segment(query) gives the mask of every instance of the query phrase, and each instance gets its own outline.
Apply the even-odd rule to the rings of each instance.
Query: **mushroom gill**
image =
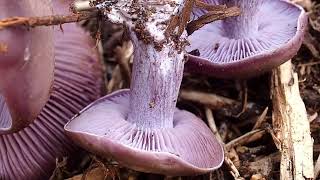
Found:
[[[195,72],[222,78],[247,78],[268,71],[290,59],[296,54],[301,45],[307,25],[307,16],[303,8],[289,1],[283,0],[203,0],[204,2],[214,5],[225,4],[228,6],[238,6],[241,10],[241,16],[227,18],[223,20],[213,22],[206,25],[188,37],[190,44],[187,51],[199,50],[200,56],[189,55],[189,60],[186,64],[185,70],[191,72]],[[194,18],[198,18],[206,13],[206,11],[195,7],[193,11]]]

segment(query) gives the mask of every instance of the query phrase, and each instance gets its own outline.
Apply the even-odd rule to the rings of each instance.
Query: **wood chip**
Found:
[[[272,117],[273,121],[273,128],[277,136],[281,143],[280,150],[281,154],[280,173],[280,179],[283,180],[293,179],[297,180],[312,179],[314,175],[313,166],[313,143],[310,134],[310,130],[309,123],[305,106],[300,96],[299,90],[298,77],[297,73],[293,73],[291,61],[288,61],[273,71],[272,80],[272,91],[273,113]]]

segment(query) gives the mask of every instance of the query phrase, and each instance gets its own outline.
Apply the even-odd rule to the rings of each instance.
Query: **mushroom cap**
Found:
[[[239,37],[230,36],[230,27],[240,20],[233,17],[211,23],[206,25],[188,37],[191,45],[187,48],[189,52],[196,49],[200,51],[200,56],[190,55],[185,67],[185,71],[204,74],[221,78],[248,78],[266,72],[292,58],[298,51],[302,43],[307,26],[307,16],[303,8],[288,1],[284,0],[258,0],[261,1],[257,9],[256,13],[247,13],[249,16],[243,19],[250,21],[256,21],[253,23],[249,23],[255,31],[251,31],[246,32]],[[197,17],[199,17],[207,12],[194,7],[193,14]],[[219,4],[218,0],[204,0],[204,2],[215,5]],[[245,11],[250,11],[250,8],[241,8],[242,13],[246,13]],[[240,32],[242,27],[241,26],[236,29]],[[242,0],[245,2],[251,0]]]
[[[0,93],[6,100],[6,104],[10,112],[6,114],[11,117],[6,119],[6,123],[0,123],[0,134],[14,132],[25,127],[37,117],[49,98],[49,93],[51,89],[54,76],[53,67],[54,66],[53,27],[43,27],[28,29],[20,26],[0,29],[0,46],[2,46],[0,53],[0,72],[1,76],[0,87]],[[43,16],[52,15],[51,1],[47,0],[41,0],[38,4],[31,0],[2,0],[0,3],[0,18],[8,18],[14,16]],[[41,76],[38,74],[46,74]]]
[[[0,179],[9,180],[38,180],[49,179],[56,165],[56,158],[70,155],[75,149],[74,144],[64,134],[63,126],[77,113],[83,108],[101,95],[101,89],[103,82],[101,64],[98,54],[95,47],[95,42],[90,38],[89,34],[84,32],[80,27],[75,24],[62,24],[63,33],[57,25],[54,34],[54,55],[55,59],[54,80],[49,99],[35,120],[25,128],[17,132],[4,135],[0,135]],[[0,94],[0,124],[7,121],[8,108],[5,101]],[[54,12],[64,13],[68,12],[68,1],[63,1],[67,3],[62,4],[60,0],[52,1],[54,5]],[[42,4],[37,2],[33,4]]]
[[[157,129],[137,127],[136,125],[126,121],[127,116],[130,110],[129,104],[130,90],[120,90],[97,100],[88,106],[72,119],[65,127],[67,135],[75,142],[87,150],[105,157],[111,157],[122,165],[133,169],[139,171],[175,176],[180,175],[191,175],[202,174],[216,169],[221,166],[224,158],[224,153],[221,144],[217,141],[209,128],[199,119],[194,115],[186,111],[176,109],[173,119],[173,128],[162,128]]]

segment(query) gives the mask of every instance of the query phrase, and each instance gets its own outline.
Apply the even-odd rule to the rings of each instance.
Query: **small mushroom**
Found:
[[[288,1],[282,0],[205,0],[203,1],[210,4],[225,4],[228,6],[238,6],[241,10],[241,15],[214,22],[206,25],[188,37],[191,45],[188,48],[188,52],[195,50],[199,50],[200,56],[189,54],[189,60],[186,64],[185,70],[191,72],[196,72],[223,78],[247,78],[268,71],[290,59],[296,54],[301,45],[307,25],[307,16],[303,8]],[[194,18],[198,18],[206,13],[206,11],[195,7],[193,11]]]
[[[7,180],[29,180],[48,179],[54,170],[56,163],[56,158],[68,155],[75,150],[73,144],[64,134],[63,127],[67,121],[84,107],[100,96],[100,90],[102,83],[102,73],[98,55],[94,48],[95,44],[88,34],[74,24],[62,25],[63,32],[57,27],[39,27],[28,29],[17,27],[0,29],[0,43],[5,44],[7,51],[0,55],[0,173],[0,179]],[[53,1],[53,7],[50,0],[0,0],[0,18],[5,18],[13,16],[40,16],[52,14],[52,7],[55,13],[68,13],[68,1],[64,4],[59,1]]]
[[[216,139],[214,135],[204,122],[191,113],[176,108],[177,98],[183,74],[184,60],[185,53],[179,47],[183,49],[184,43],[176,43],[184,38],[173,40],[169,38],[165,40],[163,24],[158,22],[167,21],[175,11],[179,4],[172,3],[169,5],[158,6],[149,13],[146,22],[137,22],[138,24],[128,22],[130,35],[135,48],[134,53],[133,70],[130,90],[121,90],[103,97],[89,105],[71,120],[65,127],[67,135],[71,137],[73,141],[89,151],[96,153],[104,157],[111,157],[122,165],[140,171],[174,176],[181,175],[192,175],[206,173],[214,170],[221,166],[224,158],[224,153],[221,145]],[[139,5],[139,1],[132,1],[133,5],[124,0],[126,4],[121,6],[123,10],[144,15],[143,10]],[[145,28],[137,30],[137,26]],[[114,16],[117,20],[119,16]]]

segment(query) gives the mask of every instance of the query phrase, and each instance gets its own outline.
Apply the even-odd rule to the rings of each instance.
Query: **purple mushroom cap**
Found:
[[[45,76],[42,78],[48,78],[48,73],[54,72],[53,80],[47,93],[48,99],[40,110],[32,121],[25,122],[26,127],[19,130],[15,128],[15,132],[5,131],[9,125],[8,122],[16,120],[11,118],[12,113],[11,108],[7,104],[8,97],[0,91],[0,129],[4,132],[0,136],[0,179],[9,180],[37,180],[48,179],[52,173],[56,165],[56,158],[68,155],[75,150],[74,144],[65,136],[63,128],[66,122],[88,104],[99,97],[101,93],[102,81],[102,73],[101,66],[97,51],[95,49],[95,42],[81,28],[74,24],[62,25],[63,32],[57,26],[52,34],[47,34],[47,40],[53,39],[52,44],[54,56],[52,69],[46,68],[41,71],[35,71],[31,68],[30,73],[24,75],[30,78],[36,78],[39,76]],[[13,10],[9,8],[19,8],[24,9],[24,6],[12,6],[12,4],[27,3],[29,8],[30,3],[34,5],[35,11],[39,8],[53,9],[56,14],[68,12],[68,0],[65,4],[57,0],[53,1],[53,7],[48,1],[38,0],[6,0],[1,2],[7,2],[7,6],[0,6],[0,13]],[[23,60],[25,50],[23,39],[20,39],[20,32],[16,32],[16,36],[11,36],[13,39],[5,39],[9,46],[8,50],[12,50],[14,55],[9,57],[0,56],[0,70],[5,64],[7,69],[14,69],[11,65],[19,61]],[[28,32],[18,28],[9,28],[4,31],[0,30],[0,40],[11,31],[20,31],[26,35],[37,32],[37,28],[44,29],[49,27],[38,27]],[[32,83],[25,81],[19,80],[14,87],[18,89],[22,86],[27,86],[34,90],[42,88],[42,84]],[[11,11],[10,16],[19,15],[25,16],[30,14],[21,14]],[[31,51],[30,62],[33,61],[34,53],[38,52],[33,50]],[[39,42],[46,53],[46,42]],[[40,44],[35,38],[37,34],[32,34],[32,40]],[[1,61],[11,61],[14,63],[5,63],[1,64]],[[0,82],[7,80],[1,75]],[[46,62],[46,59],[40,59],[39,63]],[[24,117],[20,117],[20,121],[24,121]],[[16,75],[13,71],[11,75]]]
[[[189,175],[202,174],[216,169],[222,165],[224,155],[222,147],[215,138],[213,134],[203,122],[194,115],[184,110],[175,109],[173,119],[173,128],[144,128],[136,124],[127,121],[128,114],[130,111],[130,90],[121,90],[101,98],[88,106],[83,110],[72,120],[65,126],[67,134],[77,143],[86,149],[90,151],[106,157],[111,157],[118,162],[123,165],[139,171],[169,175],[175,176],[178,175]]]
[[[199,56],[189,54],[189,59],[185,67],[186,71],[204,74],[222,78],[247,78],[266,72],[292,58],[297,52],[301,45],[307,25],[307,16],[303,8],[288,1],[284,0],[203,0],[204,2],[215,5],[222,4],[229,6],[238,6],[241,10],[241,15],[236,17],[231,17],[224,20],[216,21],[205,26],[189,36],[190,45],[188,51],[198,50],[200,54]],[[196,8],[193,11],[194,18],[204,15],[207,11]]]
[[[6,118],[2,118],[0,122],[0,134],[11,132],[15,132],[20,129],[25,127],[36,118],[49,98],[49,92],[51,88],[54,76],[54,58],[53,31],[53,27],[43,27],[29,30],[24,27],[14,27],[10,28],[0,29],[0,44],[5,47],[0,53],[0,98],[5,100],[7,104],[0,103],[1,106],[6,106],[10,111],[4,111]],[[46,0],[42,0],[40,5],[35,5],[28,0],[2,0],[0,3],[0,19],[15,16],[43,16],[52,14],[52,9],[50,9],[50,3]]]

